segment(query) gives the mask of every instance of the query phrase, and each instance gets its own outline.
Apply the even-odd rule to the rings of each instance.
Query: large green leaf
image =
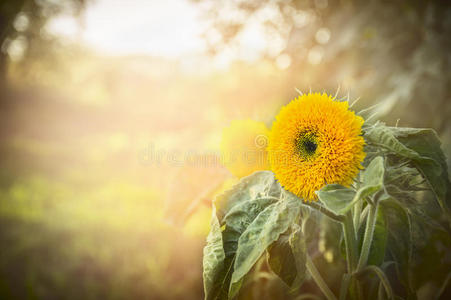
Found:
[[[297,267],[295,263],[295,257],[291,249],[289,241],[290,236],[292,232],[288,232],[281,235],[279,239],[270,246],[267,250],[267,260],[270,267],[272,271],[282,279],[287,285],[291,287],[296,279],[297,273]]]
[[[233,298],[238,290],[233,287],[239,285],[240,281],[249,271],[256,262],[270,245],[279,238],[279,236],[289,228],[299,213],[301,202],[300,198],[287,197],[286,198],[268,206],[257,216],[240,237],[238,241],[238,246],[236,254],[236,258],[234,264],[234,271],[232,275],[231,286],[229,293],[229,298]]]
[[[411,266],[413,242],[412,237],[412,226],[410,217],[407,210],[397,201],[392,199],[381,201],[380,208],[385,218],[388,233],[387,240],[387,248],[394,260],[397,264],[398,276],[401,281],[410,293],[413,293],[413,288],[411,278]]]
[[[302,231],[300,227],[295,224],[293,226],[294,229],[290,237],[289,242],[293,255],[295,259],[295,263],[297,271],[297,275],[294,284],[299,287],[304,280],[306,276],[307,243],[306,238]]]
[[[212,226],[204,252],[204,287],[206,299],[230,299],[237,295],[244,277],[269,245],[279,238],[280,234],[286,231],[293,222],[299,212],[301,200],[297,198],[280,199],[281,189],[272,172],[262,170],[244,178],[231,189],[218,196],[214,202],[215,214],[212,221]]]
[[[231,189],[216,197],[214,204],[214,214],[212,218],[212,225],[211,229],[204,252],[204,281],[205,299],[228,299],[231,278],[234,270],[234,263],[238,246],[238,241],[240,237],[247,228],[260,213],[267,207],[277,201],[280,194],[280,186],[275,179],[272,172],[266,171],[261,172],[257,172],[243,179]],[[235,287],[239,286],[235,283]]]
[[[216,291],[220,291],[221,279],[225,278],[224,273],[228,272],[224,270],[225,254],[223,247],[222,235],[218,219],[217,219],[215,210],[213,209],[211,224],[211,228],[209,234],[207,238],[207,244],[204,249],[203,254],[203,271],[204,291],[207,299],[211,299],[207,296],[212,294]]]
[[[329,209],[335,213],[340,214],[344,214],[358,201],[379,191],[383,187],[384,175],[384,161],[382,157],[378,156],[373,159],[368,166],[362,173],[362,183],[357,191],[357,192],[349,188],[336,184],[327,185],[317,192],[320,201]]]
[[[382,147],[388,150],[401,156],[416,160],[421,160],[431,162],[429,163],[439,165],[434,160],[427,157],[423,157],[418,153],[414,150],[407,147],[397,139],[394,131],[392,126],[391,128],[386,126],[381,123],[378,123],[366,129],[364,136],[367,141],[374,145]]]
[[[432,159],[435,163],[433,164],[426,160],[415,160],[415,164],[416,166],[424,176],[437,198],[441,207],[450,206],[451,197],[447,197],[451,191],[450,190],[450,186],[445,155],[441,149],[441,143],[436,133],[433,129],[415,128],[404,128],[390,127],[399,141],[408,148],[415,151],[424,158]]]
[[[365,129],[365,138],[368,143],[372,145],[381,147],[396,155],[410,159],[416,167],[423,175],[436,196],[437,200],[442,208],[447,209],[450,203],[446,203],[448,200],[450,185],[447,172],[446,159],[440,147],[440,141],[435,132],[431,129],[420,129],[408,128],[388,127],[380,123]]]
[[[247,205],[246,202],[258,199],[275,197],[276,198],[280,198],[281,189],[279,184],[275,179],[273,173],[269,171],[259,171],[261,172],[256,172],[249,176],[242,178],[239,183],[232,188],[217,196],[214,202],[217,212],[218,219],[222,224],[226,214],[232,215],[235,214],[243,214],[255,217],[262,209],[258,206],[258,202],[256,202],[248,208],[252,211],[243,210],[239,205]],[[231,221],[238,219],[235,215],[234,217],[228,219]],[[228,222],[228,226],[232,226],[232,222]]]
[[[304,280],[306,275],[306,269],[305,265],[306,261],[306,242],[300,226],[294,223],[290,231],[280,236],[281,237],[268,248],[268,262],[273,272],[277,274],[289,287],[295,288],[299,287]]]
[[[321,202],[329,209],[335,213],[340,214],[344,212],[349,204],[352,202],[356,193],[353,189],[348,188],[338,184],[330,184],[325,186],[317,192],[317,194]]]
[[[419,213],[422,209],[416,209],[417,204],[408,205],[397,199],[389,198],[381,202],[381,210],[384,215],[387,228],[387,252],[396,263],[399,278],[407,290],[408,295],[413,296],[419,288],[428,282],[438,285],[442,284],[451,266],[446,249],[449,249],[451,245],[451,239],[448,231],[438,223],[433,221],[430,217],[423,216]]]
[[[370,251],[368,259],[368,265],[379,265],[383,263],[385,256],[387,242],[388,234],[386,226],[386,222],[385,217],[382,210],[378,210],[378,213],[376,221],[373,235],[373,239],[371,244]]]
[[[386,184],[393,184],[400,187],[404,187],[408,188],[412,186],[412,184],[416,184],[417,177],[422,176],[416,168],[407,166],[406,164],[403,164],[399,166],[393,165],[388,165],[386,169]]]

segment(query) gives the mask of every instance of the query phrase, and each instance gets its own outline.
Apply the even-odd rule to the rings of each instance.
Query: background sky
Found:
[[[203,51],[205,45],[200,36],[207,23],[202,23],[199,17],[199,8],[188,1],[182,0],[153,1],[139,0],[128,1],[114,0],[99,0],[89,3],[80,21],[70,16],[61,16],[51,21],[47,27],[50,32],[85,44],[99,51],[113,55],[136,54],[144,54],[167,57],[177,57]]]
[[[279,34],[268,35],[262,24],[269,20],[279,23],[281,15],[274,14],[274,8],[267,4],[256,14],[246,20],[246,28],[236,36],[235,42],[226,46],[216,55],[212,57],[206,55],[208,42],[216,43],[221,38],[219,33],[212,24],[212,19],[208,20],[203,13],[209,8],[209,3],[195,3],[185,0],[152,1],[138,0],[125,1],[115,0],[99,0],[93,2],[89,2],[81,17],[77,18],[67,15],[62,15],[49,20],[46,28],[49,33],[70,42],[87,46],[91,49],[102,54],[118,56],[125,55],[146,55],[174,59],[179,59],[183,57],[185,64],[197,66],[190,71],[218,69],[226,69],[232,61],[240,60],[253,63],[262,58],[265,51],[269,52],[271,56],[277,57],[276,64],[281,70],[289,67],[291,63],[291,58],[285,54],[279,55],[285,46],[285,42]],[[243,17],[238,14],[225,2],[221,8],[221,13],[238,20]]]

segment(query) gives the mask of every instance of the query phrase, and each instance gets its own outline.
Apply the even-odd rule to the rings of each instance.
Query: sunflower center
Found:
[[[316,134],[311,132],[301,132],[295,142],[295,145],[297,152],[302,158],[307,159],[313,156],[316,152],[318,146]]]
[[[307,153],[312,154],[314,153],[317,147],[317,144],[315,142],[308,140],[307,141],[303,141],[303,147]]]

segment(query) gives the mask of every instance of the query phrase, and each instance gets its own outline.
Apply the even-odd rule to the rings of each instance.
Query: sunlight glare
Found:
[[[106,54],[117,55],[142,54],[176,58],[186,54],[202,52],[205,46],[200,36],[204,28],[197,16],[198,12],[194,5],[185,0],[150,1],[142,0],[133,0],[125,2],[118,0],[98,0],[89,3],[81,21],[82,25],[81,36],[77,37],[77,30],[75,30],[73,17],[63,16],[56,18],[49,23],[47,28],[50,33],[78,41]]]

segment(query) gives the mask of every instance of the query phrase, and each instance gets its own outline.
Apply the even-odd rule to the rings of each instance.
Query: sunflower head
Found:
[[[231,122],[229,127],[224,128],[221,141],[221,147],[222,161],[224,165],[231,173],[240,178],[251,174],[256,171],[265,170],[269,170],[269,163],[267,153],[267,143],[269,134],[269,130],[264,123],[251,120],[236,120]]]
[[[348,102],[339,102],[327,94],[309,93],[298,97],[282,108],[273,124],[270,134],[268,148],[270,159],[271,168],[276,177],[284,188],[304,199],[310,201],[317,200],[316,191],[326,184],[336,183],[349,186],[359,171],[365,155],[363,151],[364,140],[361,134],[361,128],[364,120],[349,109]]]

